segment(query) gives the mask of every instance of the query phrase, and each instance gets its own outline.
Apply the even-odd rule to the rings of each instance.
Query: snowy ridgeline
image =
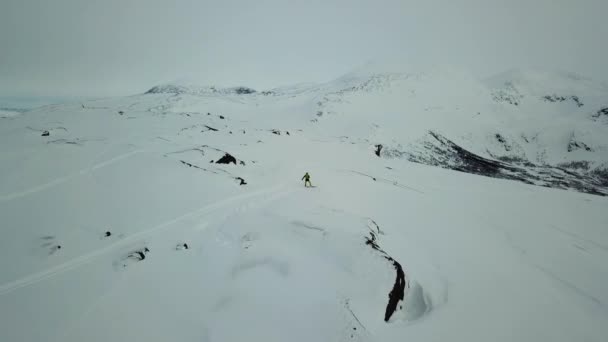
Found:
[[[419,74],[363,69],[328,83],[259,91],[243,87],[225,89],[177,85],[159,86],[142,95],[42,107],[22,113],[6,110],[0,117],[0,291],[0,341],[440,341],[604,341],[608,333],[608,235],[607,192],[608,101],[606,87],[571,74],[539,72],[512,72],[481,82],[457,70],[438,69]],[[301,177],[309,171],[313,188],[304,188]]]

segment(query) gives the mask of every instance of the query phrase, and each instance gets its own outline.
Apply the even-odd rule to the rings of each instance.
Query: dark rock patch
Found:
[[[572,189],[582,192],[604,196],[608,195],[608,190],[598,178],[581,171],[564,169],[558,166],[536,165],[528,161],[519,161],[514,166],[514,160],[507,158],[500,160],[489,159],[475,154],[461,147],[440,134],[430,131],[429,134],[432,139],[421,142],[425,152],[400,152],[400,156],[406,158],[410,161],[484,176],[518,181],[528,184],[563,189]],[[573,143],[572,150],[576,147],[584,149],[586,145]]]
[[[215,132],[220,131],[218,129],[211,127],[207,125],[204,125],[204,127],[206,127],[208,131],[213,131]],[[203,130],[202,132],[204,132]]]
[[[562,102],[566,100],[566,97],[562,96],[552,95],[547,95],[543,97],[544,100],[548,102]]]
[[[518,106],[523,98],[523,94],[522,96],[513,85],[512,83],[507,83],[504,89],[495,90],[492,94],[493,100],[497,102],[506,103],[516,106]]]
[[[214,163],[219,164],[228,164],[233,163],[235,166],[237,163],[237,159],[228,153],[224,153],[226,154]]]
[[[247,185],[246,181],[241,177],[236,177],[236,180],[239,181],[239,185]]]
[[[543,99],[547,102],[553,102],[551,103],[559,102],[563,102],[569,100],[570,100],[575,103],[577,107],[581,107],[584,105],[578,96],[573,95],[571,96],[561,96],[553,94],[554,95],[549,95],[543,96]]]
[[[384,145],[378,144],[374,146],[376,147],[375,153],[379,158],[381,155],[381,153],[383,146]]]
[[[404,300],[406,287],[409,288],[409,284],[405,278],[405,274],[401,265],[380,248],[377,242],[376,233],[370,230],[370,236],[365,238],[366,240],[365,244],[369,246],[373,249],[381,253],[385,259],[391,262],[396,271],[396,276],[394,284],[388,295],[389,299],[385,310],[384,321],[388,322],[390,318],[397,309],[399,302]]]
[[[146,247],[144,249],[138,250],[131,252],[127,255],[127,258],[132,259],[137,261],[141,261],[145,259],[146,258],[146,254],[151,251]]]
[[[46,137],[46,136],[50,136],[50,132],[45,130],[41,135],[41,136]]]
[[[599,118],[601,116],[608,116],[608,107],[605,107],[600,109],[591,117],[595,118]]]
[[[608,187],[608,169],[596,169],[591,172],[591,175],[596,179],[599,184],[603,186]]]
[[[502,135],[497,133],[496,135],[495,133],[495,139],[503,146],[506,151],[511,151],[512,149],[512,147]]]
[[[567,148],[568,152],[570,152],[581,149],[585,149],[587,151],[593,151],[593,149],[589,147],[589,146],[582,142],[574,140],[571,140],[569,143]]]
[[[589,170],[591,165],[590,166],[590,162],[586,161],[573,161],[571,162],[558,164],[558,166],[565,169],[584,170]]]
[[[495,134],[495,137],[497,141],[503,144],[507,143],[506,142],[504,138],[499,134]]]
[[[237,94],[242,95],[247,94],[251,94],[256,93],[256,90],[246,87],[237,87],[232,90]]]

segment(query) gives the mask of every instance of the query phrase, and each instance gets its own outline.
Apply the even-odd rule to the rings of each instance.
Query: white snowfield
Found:
[[[600,174],[608,163],[608,95],[605,87],[569,73],[511,72],[483,82],[455,69],[437,69],[420,74],[364,69],[322,85],[302,85],[263,92],[242,87],[226,89],[173,85],[156,86],[149,94],[43,107],[20,114],[0,115],[0,341],[148,341],[531,341],[607,341],[608,335],[608,202]],[[508,158],[542,167],[585,164],[581,174],[592,178],[595,195],[566,186],[556,189],[425,165],[437,150],[429,149],[430,130],[490,161]],[[314,188],[305,188],[301,177],[309,171]],[[231,164],[218,164],[227,153],[234,158]],[[390,292],[397,309],[387,313]],[[378,157],[375,153],[378,143],[385,147]],[[408,161],[418,156],[422,163]]]

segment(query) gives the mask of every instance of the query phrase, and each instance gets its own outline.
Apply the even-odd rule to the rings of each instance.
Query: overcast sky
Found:
[[[448,64],[465,67],[481,77],[512,68],[545,67],[577,72],[598,80],[608,80],[608,0],[417,0],[306,0],[302,1],[230,0],[0,0],[0,96],[17,95],[117,95],[139,93],[159,83],[180,79],[221,86],[246,85],[260,89],[293,83],[329,80],[372,60],[395,59],[416,65],[422,62]]]

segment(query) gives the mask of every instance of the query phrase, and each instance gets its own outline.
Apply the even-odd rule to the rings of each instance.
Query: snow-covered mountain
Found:
[[[608,214],[608,93],[605,86],[572,74],[541,71],[513,71],[482,81],[459,69],[442,67],[422,72],[407,72],[375,66],[362,68],[330,82],[260,90],[177,84],[157,85],[144,94],[43,107],[18,114],[0,116],[0,309],[0,341],[310,341],[604,341],[607,335],[608,303]],[[310,172],[314,188],[303,188],[303,173]]]

